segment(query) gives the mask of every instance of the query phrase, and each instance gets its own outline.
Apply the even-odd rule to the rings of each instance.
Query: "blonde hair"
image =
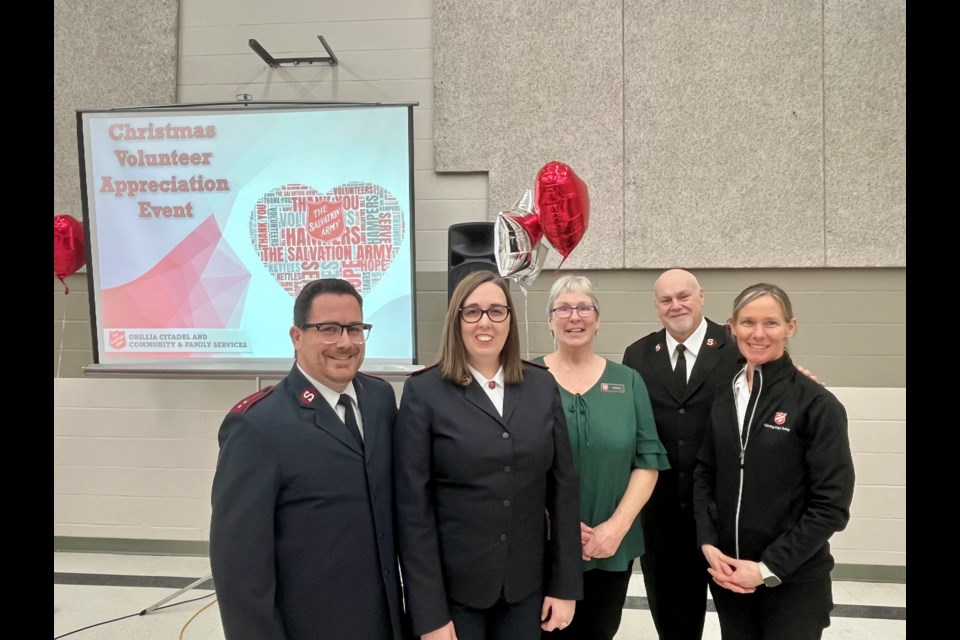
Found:
[[[786,292],[776,285],[765,283],[757,283],[746,288],[739,294],[734,301],[731,321],[735,322],[741,310],[748,304],[760,297],[768,295],[774,299],[780,307],[784,315],[786,322],[790,322],[794,318],[790,299]]]

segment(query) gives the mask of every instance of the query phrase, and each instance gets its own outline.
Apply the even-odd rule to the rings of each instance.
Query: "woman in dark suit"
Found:
[[[463,279],[454,291],[446,316],[439,364],[411,376],[404,385],[394,443],[399,548],[406,602],[415,633],[425,639],[490,640],[539,638],[540,632],[563,628],[572,621],[576,600],[582,596],[578,486],[563,409],[554,379],[545,369],[521,360],[517,327],[507,283],[491,272],[476,272]]]

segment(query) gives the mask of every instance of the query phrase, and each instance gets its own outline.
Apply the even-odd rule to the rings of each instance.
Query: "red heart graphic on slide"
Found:
[[[362,296],[366,296],[378,283],[393,261],[401,245],[405,232],[402,208],[391,193],[375,183],[349,182],[322,194],[311,187],[296,183],[282,185],[266,193],[257,202],[250,218],[250,238],[264,265],[280,286],[295,297],[306,283],[318,278],[337,277],[351,282]]]

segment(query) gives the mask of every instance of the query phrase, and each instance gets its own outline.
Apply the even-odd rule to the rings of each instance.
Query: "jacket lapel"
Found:
[[[682,399],[683,394],[677,383],[671,363],[669,348],[666,339],[666,330],[664,329],[657,333],[657,339],[651,348],[653,352],[650,359],[653,365],[656,380],[660,381],[674,399],[679,403]]]
[[[683,396],[686,398],[698,390],[706,381],[712,372],[721,361],[723,352],[721,349],[726,341],[726,333],[723,327],[708,320],[707,331],[701,344]]]
[[[522,394],[522,385],[516,384],[504,385],[503,420],[504,424],[509,424],[512,415],[519,403],[520,398]]]
[[[474,378],[471,382],[464,390],[466,400],[482,410],[496,420],[500,424],[505,426],[505,421],[498,413],[490,398]],[[504,408],[504,415],[507,415],[507,402],[505,393]]]
[[[330,435],[358,454],[362,454],[361,448],[338,415],[318,391],[300,372],[295,364],[288,378],[291,392],[295,394],[298,402],[302,407],[314,410],[315,422],[316,426]],[[364,415],[364,425],[367,419]]]
[[[376,426],[379,422],[380,407],[374,402],[372,398],[368,393],[360,377],[356,376],[353,381],[358,401],[362,423],[363,438],[364,444],[364,455],[368,459],[376,446],[377,446],[380,434]]]

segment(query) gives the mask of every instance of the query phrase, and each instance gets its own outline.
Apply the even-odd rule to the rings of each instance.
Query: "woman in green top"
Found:
[[[637,371],[594,354],[593,347],[599,326],[599,303],[588,278],[581,276],[563,276],[552,286],[547,303],[547,318],[556,346],[556,351],[536,360],[547,366],[557,381],[565,410],[571,445],[580,480],[580,501],[581,533],[584,579],[584,599],[577,603],[577,614],[569,626],[543,637],[611,640],[618,631],[634,559],[643,554],[644,542],[638,514],[651,495],[660,469],[669,469],[665,450],[658,437],[645,384]]]

